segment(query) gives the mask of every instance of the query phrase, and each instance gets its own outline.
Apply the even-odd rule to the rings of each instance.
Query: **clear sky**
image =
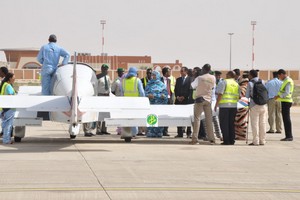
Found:
[[[202,66],[206,63],[210,63],[214,69],[229,69],[229,57],[230,41],[229,32],[233,32],[232,41],[232,68],[251,69],[252,35],[251,21],[257,21],[255,32],[255,68],[264,69],[279,68],[300,69],[300,0],[294,0],[50,0],[0,0],[0,7],[0,37],[0,49],[7,48],[39,48],[47,42],[49,35],[53,33],[57,35],[59,44],[73,54],[74,51],[81,52],[87,52],[97,55],[101,54],[101,29],[100,20],[106,20],[104,33],[105,37],[104,51],[110,55],[124,56],[129,55],[152,56],[152,62],[173,62],[177,59],[188,67]]]

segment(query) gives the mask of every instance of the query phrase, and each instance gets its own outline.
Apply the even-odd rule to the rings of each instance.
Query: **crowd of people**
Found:
[[[273,79],[265,82],[258,77],[258,70],[243,71],[242,75],[239,69],[235,69],[226,73],[226,77],[222,80],[220,71],[212,71],[210,64],[205,64],[202,68],[196,67],[190,71],[187,67],[182,67],[180,71],[180,77],[175,79],[171,75],[171,68],[167,66],[162,69],[162,73],[149,68],[146,71],[146,76],[141,79],[137,78],[137,69],[134,67],[129,68],[127,75],[124,69],[120,68],[117,70],[118,76],[112,85],[111,92],[118,96],[144,96],[149,98],[150,104],[173,104],[177,105],[194,104],[194,121],[191,127],[177,127],[177,133],[175,138],[183,138],[185,133],[187,138],[191,138],[190,145],[199,144],[199,140],[203,140],[212,144],[216,144],[216,137],[222,141],[221,145],[234,145],[236,140],[248,140],[247,136],[248,132],[248,125],[251,125],[252,135],[252,141],[249,145],[253,146],[266,145],[266,133],[282,133],[281,119],[284,123],[285,136],[281,141],[292,141],[293,139],[290,115],[290,108],[292,105],[292,96],[294,88],[293,80],[287,76],[286,70],[281,69],[273,73]],[[132,127],[133,136],[159,137],[168,136],[168,127]],[[250,103],[245,106],[239,107],[239,101],[246,99]],[[269,123],[270,128],[267,132],[266,127],[267,120]],[[204,111],[205,120],[200,117]],[[122,129],[118,128],[118,134],[120,134]],[[114,92],[121,91],[118,95]]]
[[[177,127],[177,134],[174,138],[183,138],[185,133],[187,138],[191,138],[190,145],[199,144],[199,140],[204,140],[211,144],[216,144],[216,137],[222,141],[221,145],[234,145],[236,140],[247,140],[248,126],[250,122],[253,137],[252,142],[248,145],[257,146],[266,144],[266,133],[282,133],[282,119],[284,127],[285,136],[281,141],[293,141],[292,126],[290,115],[290,111],[293,101],[292,96],[294,89],[294,82],[287,74],[285,70],[281,69],[273,73],[273,79],[266,83],[258,77],[258,70],[244,71],[242,76],[239,69],[235,69],[226,73],[226,78],[222,79],[220,71],[212,71],[211,66],[206,63],[202,68],[198,67],[191,69],[183,66],[180,71],[180,77],[176,78],[171,75],[171,68],[167,66],[163,68],[161,73],[150,68],[146,69],[146,76],[141,79],[138,78],[138,69],[134,67],[129,68],[127,74],[123,68],[117,68],[117,78],[111,82],[108,72],[109,65],[103,64],[101,67],[101,73],[97,74],[98,84],[97,96],[108,96],[113,95],[117,96],[140,97],[148,97],[150,104],[160,104],[164,105],[171,104],[179,105],[194,104],[194,121],[191,127]],[[52,77],[58,67],[60,57],[63,57],[62,66],[68,63],[70,56],[68,52],[56,44],[57,38],[52,34],[48,38],[49,43],[41,47],[37,59],[42,64],[41,73],[42,95],[51,95],[50,86]],[[11,139],[12,126],[15,110],[12,108],[1,109],[3,144],[9,144],[13,143]],[[132,127],[132,132],[133,136],[159,137],[170,136],[168,132],[168,127]],[[1,95],[15,95],[13,87],[14,79],[14,74],[8,72],[7,67],[1,67],[0,70],[1,83],[0,90]],[[94,136],[91,130],[96,129],[96,135],[108,134],[104,120],[99,122],[85,123],[83,125],[84,136],[89,137]],[[246,98],[250,102],[248,106],[239,107],[239,101]],[[122,127],[117,127],[117,133],[121,135]],[[201,120],[200,116],[204,111],[205,119]],[[267,120],[269,124],[270,128],[267,132],[266,127]]]

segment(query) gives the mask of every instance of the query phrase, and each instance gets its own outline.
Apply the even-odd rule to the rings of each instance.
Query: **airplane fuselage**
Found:
[[[91,67],[85,64],[77,63],[75,67],[76,67],[76,72],[74,75],[74,64],[69,64],[65,65],[58,68],[53,78],[52,83],[52,94],[55,96],[67,96],[69,100],[71,106],[70,111],[66,112],[52,112],[50,116],[52,121],[56,121],[68,123],[75,124],[94,121],[98,121],[98,112],[81,112],[78,108],[78,104],[80,103],[81,97],[86,96],[96,96],[97,92],[97,80],[95,72]]]

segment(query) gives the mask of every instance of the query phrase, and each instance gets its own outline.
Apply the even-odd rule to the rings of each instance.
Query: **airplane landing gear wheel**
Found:
[[[14,137],[14,141],[17,142],[21,142],[22,138],[24,138],[25,134],[26,128],[25,126],[15,126],[14,131],[14,135],[13,133]]]
[[[124,139],[126,143],[132,142],[131,141],[131,137],[127,137],[125,138]]]
[[[76,135],[70,135],[70,139],[75,139],[76,137]]]
[[[23,138],[15,136],[14,139],[15,142],[21,142],[21,139]]]

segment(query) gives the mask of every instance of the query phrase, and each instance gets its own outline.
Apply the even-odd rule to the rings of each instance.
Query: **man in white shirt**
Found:
[[[266,88],[268,91],[268,98],[269,96],[268,105],[268,121],[270,128],[267,132],[268,133],[281,133],[282,131],[282,125],[281,106],[281,102],[275,100],[275,95],[276,97],[278,93],[282,84],[282,81],[278,79],[277,74],[277,72],[273,72],[273,79],[267,82],[266,84]]]
[[[246,97],[251,99],[250,100],[250,106],[249,104],[250,110],[250,121],[252,132],[253,137],[252,141],[253,142],[248,145],[256,146],[261,145],[265,145],[266,141],[266,131],[267,111],[267,104],[261,105],[256,104],[253,99],[253,94],[254,86],[255,82],[261,81],[258,77],[258,72],[259,71],[251,69],[249,73],[249,80],[246,92]],[[264,80],[261,80],[263,84],[264,84]]]
[[[98,83],[98,96],[109,96],[110,92],[111,84],[110,77],[107,75],[108,69],[109,68],[108,65],[104,64],[101,67],[101,73],[97,75]],[[111,134],[107,132],[107,128],[105,125],[105,121],[98,121],[97,124],[97,128],[96,133],[97,135],[101,135],[105,134],[107,135]]]
[[[215,142],[215,139],[213,131],[212,122],[212,113],[211,102],[213,91],[213,89],[216,83],[216,77],[208,73],[211,71],[211,67],[209,64],[205,64],[202,69],[203,75],[197,77],[191,84],[192,88],[197,90],[196,91],[196,95],[194,107],[194,123],[193,128],[192,141],[189,143],[193,145],[198,144],[198,135],[200,127],[200,117],[203,111],[204,111],[207,130],[208,141],[212,144],[216,143]]]
[[[171,80],[169,78],[171,75],[171,69],[168,67],[164,67],[162,70],[163,77],[162,75],[161,80],[166,86],[166,87],[168,94],[168,104],[173,104],[174,101],[172,97],[173,97],[173,95],[171,89]],[[163,136],[171,136],[168,133],[168,127],[164,127]]]
[[[113,82],[111,86],[111,92],[116,96],[121,96],[121,79],[124,73],[124,69],[122,68],[118,68],[117,71],[118,76]]]

